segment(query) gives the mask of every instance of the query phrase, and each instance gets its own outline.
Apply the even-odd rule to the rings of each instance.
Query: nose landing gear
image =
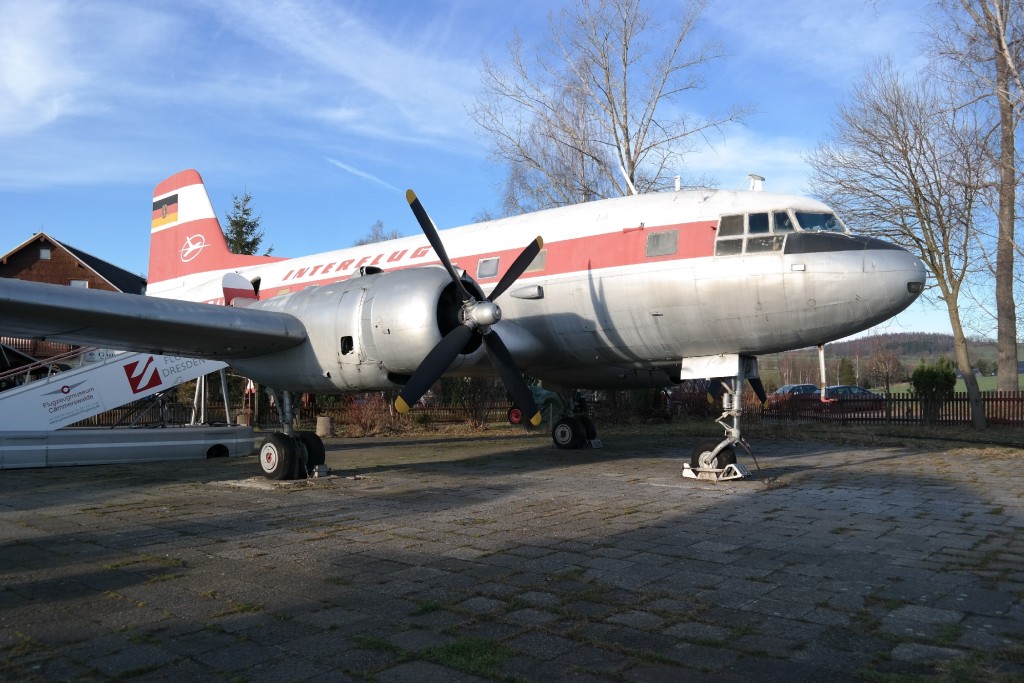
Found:
[[[741,420],[743,409],[743,386],[745,381],[749,381],[751,386],[763,403],[767,399],[758,374],[756,357],[733,354],[689,358],[682,360],[681,379],[712,379],[712,385],[709,391],[713,398],[721,397],[723,412],[716,422],[724,428],[726,434],[720,439],[704,439],[698,442],[691,454],[690,461],[683,464],[681,473],[683,477],[717,482],[748,477],[750,473],[746,467],[736,462],[736,446],[742,448],[749,456],[754,457],[741,433]]]

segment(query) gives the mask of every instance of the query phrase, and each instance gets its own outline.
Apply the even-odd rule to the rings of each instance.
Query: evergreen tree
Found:
[[[854,365],[849,358],[844,357],[840,361],[838,372],[838,383],[841,385],[853,385],[857,383],[857,377]]]
[[[251,195],[246,190],[241,196],[233,195],[233,211],[226,216],[227,226],[224,235],[232,253],[251,255],[257,254],[264,237],[264,232],[260,226],[262,217],[253,215],[253,209],[250,204],[252,199]],[[264,251],[264,256],[272,254],[273,246]]]

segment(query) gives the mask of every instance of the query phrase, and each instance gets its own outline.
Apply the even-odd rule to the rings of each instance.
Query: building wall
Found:
[[[117,290],[67,250],[55,244],[43,234],[34,240],[26,244],[16,252],[10,254],[0,264],[0,277],[8,277],[37,282],[65,285],[71,285],[74,280],[88,282],[88,288],[110,291]],[[50,249],[50,259],[41,258],[40,253],[41,248]]]

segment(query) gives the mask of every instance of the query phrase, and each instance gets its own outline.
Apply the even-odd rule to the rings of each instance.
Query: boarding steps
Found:
[[[59,429],[104,412],[227,367],[224,362],[140,353],[117,353],[88,364],[31,381],[0,392],[0,468],[151,460],[196,453],[203,457],[213,454],[236,455],[252,452],[252,429],[247,427],[208,428],[204,431],[184,432],[184,428],[164,430],[131,430]],[[20,367],[0,377],[31,377],[31,368]],[[48,359],[44,364],[52,365],[56,360]]]

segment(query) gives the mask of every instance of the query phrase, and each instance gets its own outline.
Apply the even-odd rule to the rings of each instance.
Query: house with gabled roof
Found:
[[[60,241],[40,231],[0,257],[0,276],[38,282],[144,295],[147,279],[123,269],[88,253]],[[0,317],[0,343],[37,359],[45,359],[71,350],[69,345],[44,341],[18,339],[5,336]]]

